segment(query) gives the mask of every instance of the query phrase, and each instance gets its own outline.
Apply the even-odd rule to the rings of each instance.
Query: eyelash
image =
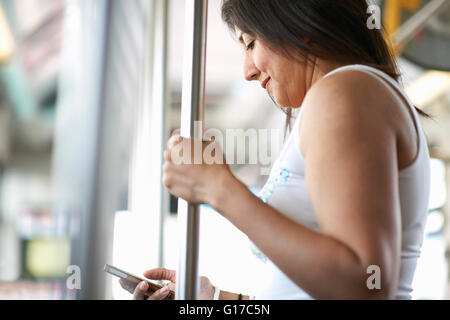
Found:
[[[247,47],[247,50],[250,50],[254,48],[255,41],[251,41]]]

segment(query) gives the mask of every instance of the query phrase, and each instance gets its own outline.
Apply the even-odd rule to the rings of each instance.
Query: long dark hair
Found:
[[[243,32],[263,42],[273,50],[280,53],[289,58],[299,60],[299,58],[307,59],[311,56],[344,64],[363,64],[379,69],[399,82],[400,76],[395,56],[391,50],[383,29],[371,29],[366,25],[369,18],[368,9],[368,4],[366,0],[222,0],[222,19],[234,34],[236,27]],[[292,114],[292,108],[285,108],[286,118],[286,130],[290,125]],[[416,108],[419,114],[429,117],[426,113]]]

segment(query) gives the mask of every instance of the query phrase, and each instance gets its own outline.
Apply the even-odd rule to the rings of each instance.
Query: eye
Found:
[[[251,41],[247,46],[247,50],[250,50],[254,48],[255,40]]]

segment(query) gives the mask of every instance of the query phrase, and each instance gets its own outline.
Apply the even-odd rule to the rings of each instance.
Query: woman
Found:
[[[254,196],[231,172],[226,164],[176,164],[171,156],[180,143],[193,142],[188,139],[172,136],[165,154],[164,183],[171,193],[190,202],[209,204],[248,236],[261,256],[268,259],[268,287],[255,296],[260,299],[410,299],[411,285],[421,247],[427,211],[429,190],[429,158],[426,140],[419,121],[419,111],[414,108],[396,81],[399,77],[395,60],[391,54],[380,30],[367,28],[368,6],[365,0],[340,1],[330,0],[224,0],[222,8],[222,18],[239,39],[245,56],[244,75],[247,81],[258,81],[278,106],[286,108],[288,125],[291,117],[291,110],[301,108],[289,136],[265,186],[259,197]],[[154,268],[143,274],[149,278],[175,281],[175,271]],[[202,277],[200,298],[212,299],[215,291],[207,278]],[[219,299],[238,299],[238,294],[220,292]],[[149,299],[163,299],[168,292],[159,291]],[[139,286],[134,293],[137,299],[145,297]],[[280,174],[286,179],[276,179]]]

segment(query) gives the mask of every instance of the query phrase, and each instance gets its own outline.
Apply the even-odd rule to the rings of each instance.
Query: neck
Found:
[[[314,84],[320,80],[327,74],[339,67],[344,66],[341,64],[335,63],[319,59],[315,59],[314,63],[311,67],[307,68],[306,77],[306,92],[308,92]]]

